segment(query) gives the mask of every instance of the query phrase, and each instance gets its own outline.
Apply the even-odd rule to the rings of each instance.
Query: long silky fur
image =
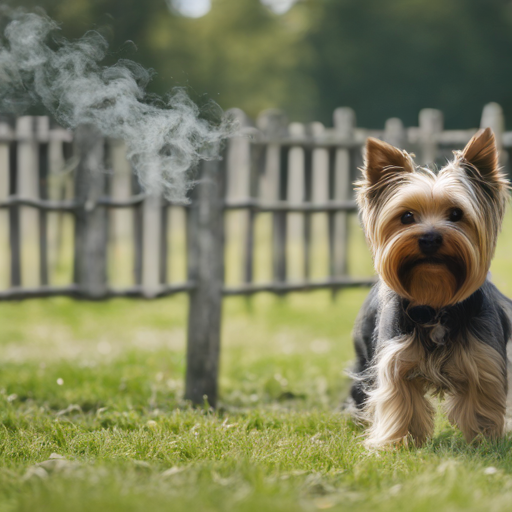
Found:
[[[487,128],[475,135],[464,150],[456,152],[453,160],[437,173],[415,165],[411,155],[380,141],[369,139],[362,178],[356,185],[356,197],[365,234],[381,281],[375,294],[366,301],[356,327],[361,331],[357,336],[358,369],[354,374],[352,394],[358,407],[358,417],[368,424],[366,446],[377,447],[410,442],[421,445],[432,435],[434,424],[434,408],[428,396],[446,397],[445,407],[449,420],[459,427],[468,443],[480,435],[493,439],[503,436],[507,389],[506,349],[512,318],[512,302],[502,295],[490,283],[484,286],[507,204],[510,186],[499,166],[494,134]],[[419,335],[419,327],[407,332],[380,326],[392,314],[396,314],[399,301],[408,300],[411,306],[422,305],[440,311],[463,302],[477,292],[486,294],[485,299],[496,306],[475,328],[470,317],[463,329],[446,333],[449,339],[441,344],[433,335],[435,324]],[[429,229],[434,229],[443,235],[443,243],[439,251],[442,264],[426,262],[416,270],[414,259],[422,260],[417,239]],[[401,225],[400,216],[409,209],[419,212],[417,225]],[[463,222],[449,223],[446,216],[452,207],[462,208]],[[425,345],[425,331],[432,337],[429,349]],[[368,327],[373,321],[375,326],[370,340]],[[505,338],[503,342],[494,339],[496,332]]]

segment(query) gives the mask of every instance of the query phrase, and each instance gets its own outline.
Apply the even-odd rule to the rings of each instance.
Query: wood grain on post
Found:
[[[421,165],[432,165],[436,163],[438,152],[438,141],[439,133],[443,131],[443,114],[440,110],[427,108],[429,109],[422,109],[419,114],[419,123],[421,151],[419,156]]]
[[[196,283],[196,287],[191,291],[188,326],[187,363],[185,398],[198,406],[206,402],[212,407],[216,406],[217,400],[222,304],[222,292],[224,280],[224,226],[225,160],[203,162],[200,180],[196,188],[192,205],[189,211],[189,244],[191,248],[192,263],[189,271],[190,277]]]
[[[331,221],[330,237],[331,257],[331,276],[336,277],[346,276],[347,272],[348,262],[348,242],[349,232],[348,215],[345,211],[332,214]],[[349,149],[341,148],[335,151],[333,164],[333,200],[349,200],[352,194],[351,173],[351,155]],[[356,124],[356,118],[355,113],[351,108],[345,107],[334,110],[334,126],[337,138],[341,142],[348,144],[354,141],[354,131]]]
[[[105,194],[106,184],[106,176],[104,166],[104,139],[94,127],[84,124],[76,129],[74,142],[79,161],[76,169],[75,190],[75,198],[83,204],[83,208],[77,211],[75,227],[75,280],[86,292],[92,298],[100,298],[106,293],[107,270],[108,218],[106,208],[96,204],[97,200]]]
[[[16,137],[18,141],[17,154],[17,161],[16,192],[18,196],[27,199],[39,199],[39,161],[38,142],[36,138],[36,126],[37,118],[30,116],[23,116],[16,119]],[[37,287],[40,283],[40,258],[39,235],[39,223],[40,213],[37,209],[28,207],[19,207],[20,251],[21,258],[20,262],[21,284],[26,287]]]

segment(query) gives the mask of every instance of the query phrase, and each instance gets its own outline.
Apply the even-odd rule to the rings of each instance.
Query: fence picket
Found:
[[[323,276],[329,274],[329,251],[327,250],[329,246],[329,215],[324,212],[319,212],[312,215],[312,241],[310,249],[310,256],[311,260],[315,261],[315,268],[310,268],[310,276],[319,274]],[[329,151],[323,147],[312,151],[311,199],[312,204],[326,204],[329,199]],[[310,130],[312,134],[316,139],[321,140],[325,135],[325,128],[323,124],[316,122],[311,125]]]
[[[502,107],[498,104],[493,102],[485,105],[482,114],[480,128],[485,128],[489,127],[493,130],[496,140],[496,144],[500,153],[500,163],[504,166],[507,162],[507,153],[503,149],[503,137],[505,129],[505,121]]]
[[[28,115],[17,118],[16,125],[16,136],[18,140],[17,153],[17,163],[16,192],[18,196],[27,199],[39,199],[39,160],[38,143],[35,132],[37,119]],[[20,244],[20,261],[21,283],[26,287],[37,287],[40,283],[40,266],[39,225],[40,211],[31,207],[19,207]]]
[[[14,136],[12,129],[7,122],[0,121],[0,201],[6,200],[10,194],[10,141]],[[10,261],[10,254],[6,249],[0,252],[0,286],[3,290],[9,286],[9,278],[8,280]],[[5,248],[9,247],[9,212],[6,210],[0,210],[0,247]]]
[[[331,275],[335,277],[345,276],[347,273],[347,242],[349,233],[348,216],[346,212],[333,213],[331,232]],[[351,155],[349,149],[337,149],[334,154],[333,169],[333,185],[332,192],[334,200],[349,200],[352,194],[351,175]],[[355,112],[350,108],[344,107],[335,110],[334,115],[334,123],[336,134],[342,142],[349,144],[354,141],[354,131],[356,124]]]
[[[282,199],[285,192],[282,169],[288,169],[288,148],[282,148],[280,144],[270,143],[266,147],[266,158],[264,178],[261,195],[264,200],[273,201]],[[286,266],[286,214],[282,212],[274,212],[272,223],[272,261],[273,277],[278,283],[286,280],[287,271]],[[277,139],[287,134],[287,120],[285,114],[279,110],[270,109],[261,113],[257,121],[257,126],[268,139]]]
[[[142,284],[145,297],[152,297],[157,295],[161,284],[160,281],[160,263],[162,254],[160,245],[164,242],[161,238],[162,208],[162,200],[160,196],[156,194],[152,194],[147,196],[143,203],[142,212]]]
[[[300,213],[291,212],[287,214],[286,223],[286,230],[287,236],[285,249],[287,258],[286,264],[286,268],[288,272],[287,279],[298,280],[305,277],[303,273],[306,258],[304,245],[305,231],[304,214]],[[288,158],[287,167],[282,168],[286,175],[286,194],[285,199],[290,203],[296,205],[303,203],[305,198],[305,149],[300,147],[291,147],[288,151]],[[291,123],[288,129],[290,136],[298,138],[305,137],[306,134],[304,125],[300,123]]]
[[[249,199],[256,200],[258,196],[258,191],[260,176],[264,173],[265,158],[265,154],[263,146],[254,144],[250,144],[249,151],[249,188],[248,186]],[[256,215],[253,208],[248,209],[247,229],[245,237],[244,254],[243,282],[247,284],[253,282],[254,278],[254,247],[255,225],[255,219]],[[255,129],[246,130],[247,136],[251,137],[253,142],[258,141],[261,137],[261,132]]]
[[[419,163],[423,165],[431,165],[435,163],[438,152],[438,135],[443,129],[443,113],[437,109],[422,109],[419,114],[419,125],[421,148],[420,159]]]
[[[48,117],[38,117],[36,120],[36,138],[39,142],[38,147],[39,177],[38,175],[38,196],[42,199],[48,199],[49,156],[49,139],[50,121]],[[39,254],[40,258],[39,265],[39,278],[41,286],[47,286],[49,282],[49,267],[48,244],[48,212],[41,210],[39,212]]]

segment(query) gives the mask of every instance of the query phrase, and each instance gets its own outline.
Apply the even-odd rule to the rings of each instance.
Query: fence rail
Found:
[[[442,163],[452,150],[462,148],[477,130],[443,130],[442,113],[429,108],[420,112],[418,127],[405,128],[399,119],[388,120],[383,131],[357,128],[353,110],[344,107],[335,111],[333,129],[314,122],[307,126],[288,122],[282,111],[265,111],[254,124],[241,111],[234,111],[242,127],[239,134],[228,141],[222,160],[202,163],[189,205],[172,203],[161,197],[145,195],[138,186],[121,142],[105,139],[90,126],[82,126],[73,133],[52,125],[47,117],[24,117],[0,121],[0,242],[0,281],[4,275],[0,301],[42,297],[66,296],[78,299],[101,300],[118,297],[155,298],[186,292],[190,297],[187,355],[186,397],[196,403],[216,404],[222,297],[270,292],[276,294],[371,285],[375,279],[373,275],[358,277],[351,274],[348,251],[351,223],[356,207],[351,186],[362,163],[361,149],[368,136],[375,136],[415,153],[420,164]],[[501,153],[501,163],[508,170],[508,155],[512,148],[512,132],[504,132],[504,120],[500,105],[490,104],[483,109],[481,125],[493,127]],[[259,251],[258,222],[264,217],[270,220],[271,278],[264,282],[255,275]],[[225,282],[227,239],[235,232],[241,246],[239,283]],[[327,267],[324,277],[313,276],[316,263],[312,256],[319,225],[325,232]],[[169,261],[175,261],[180,245],[186,269],[176,281],[169,273]],[[119,285],[111,274],[126,266],[129,260],[129,278]],[[290,266],[295,253],[302,255],[297,278]],[[64,284],[56,276],[58,268],[71,269]],[[62,264],[62,253],[67,253],[67,266]]]

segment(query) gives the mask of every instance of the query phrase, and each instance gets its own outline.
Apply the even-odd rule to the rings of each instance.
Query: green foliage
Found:
[[[149,90],[164,95],[176,86],[185,87],[194,99],[201,104],[213,99],[224,108],[239,107],[253,117],[265,108],[285,106],[310,115],[314,97],[314,81],[299,72],[299,64],[309,61],[310,52],[303,38],[310,24],[309,13],[305,8],[294,9],[285,18],[274,15],[257,0],[214,0],[210,14],[198,19],[185,18],[169,12],[165,0],[129,0],[122,2],[115,0],[98,0],[94,2],[79,0],[71,2],[56,0],[20,0],[20,5],[44,7],[50,16],[61,23],[63,37],[77,38],[91,28],[97,29],[109,39],[112,52],[108,60],[115,61],[120,58],[129,58],[157,71]],[[289,88],[292,83],[300,83],[300,87]]]
[[[311,45],[315,50],[313,74],[319,89],[321,119],[329,119],[333,109],[341,104],[355,108],[361,126],[382,126],[384,120],[390,117],[401,117],[407,125],[417,125],[417,114],[422,107],[438,108],[444,111],[447,126],[457,128],[478,126],[482,107],[486,102],[495,101],[501,104],[510,117],[512,111],[512,103],[509,91],[512,80],[512,66],[510,60],[512,45],[512,5],[500,0],[420,0],[410,1],[396,0],[378,1],[326,0],[322,21],[311,36]]]
[[[512,112],[512,102],[509,90],[512,79],[512,68],[509,57],[512,49],[512,8],[510,2],[499,0],[363,0],[302,0],[283,16],[275,15],[257,0],[213,0],[211,12],[199,19],[184,18],[170,12],[164,0],[73,0],[16,0],[16,5],[40,6],[61,23],[63,36],[77,38],[90,29],[99,29],[111,42],[111,61],[129,57],[157,71],[150,89],[162,95],[175,86],[185,86],[199,104],[213,98],[224,108],[239,107],[254,117],[264,108],[281,107],[286,109],[292,119],[306,121],[317,120],[330,124],[333,110],[339,106],[350,106],[356,110],[360,126],[381,127],[388,117],[401,117],[407,125],[416,125],[419,110],[426,107],[439,108],[445,112],[447,127],[458,128],[478,126],[482,105],[494,100],[502,105],[510,119]]]

